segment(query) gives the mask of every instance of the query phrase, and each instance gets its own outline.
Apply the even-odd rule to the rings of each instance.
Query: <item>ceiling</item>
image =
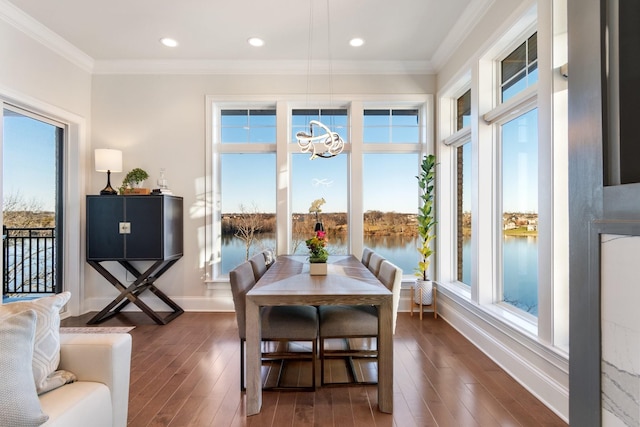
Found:
[[[10,15],[23,31],[32,32],[67,56],[75,56],[94,72],[142,68],[146,65],[173,69],[207,67],[260,69],[260,72],[282,70],[312,72],[317,60],[318,67],[330,66],[332,72],[360,72],[366,68],[386,72],[436,72],[494,0],[182,0],[178,1],[156,0],[55,0],[0,0],[0,18]],[[161,37],[172,37],[180,43],[178,47],[168,48],[159,43]],[[253,35],[264,39],[265,45],[259,48],[251,47],[246,40]],[[352,37],[362,37],[366,43],[357,49],[347,44]]]

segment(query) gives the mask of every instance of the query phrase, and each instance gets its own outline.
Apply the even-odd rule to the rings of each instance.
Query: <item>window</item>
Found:
[[[309,212],[309,208],[314,200],[323,198],[327,202],[321,206],[322,211],[317,219],[323,223],[329,242],[327,249],[330,254],[336,255],[349,253],[348,228],[347,212],[348,200],[348,185],[347,172],[348,154],[342,153],[334,158],[309,160],[308,153],[293,153],[292,158],[291,186],[292,202],[292,215],[291,222],[292,232],[291,253],[300,254],[307,254],[307,249],[304,241],[312,237],[316,220]]]
[[[501,97],[503,103],[521,91],[537,82],[538,78],[537,36],[537,33],[534,33],[503,60],[502,59],[500,68],[501,74]]]
[[[404,109],[385,110],[375,109],[369,109],[364,111],[364,134],[363,139],[364,143],[415,143],[419,142],[419,131],[418,110],[414,109],[402,110]]]
[[[265,108],[263,109],[220,109],[219,114],[219,131],[217,156],[218,162],[214,181],[216,185],[220,210],[218,219],[215,223],[216,240],[219,245],[212,258],[217,275],[225,275],[236,266],[254,254],[268,248],[275,248],[276,223],[275,218],[276,186],[275,153],[276,131],[276,118],[275,109]]]
[[[456,123],[456,130],[460,130],[470,125],[471,113],[471,90],[469,89],[461,96],[457,99],[456,106],[456,114],[457,118]]]
[[[257,110],[230,110],[221,110],[221,143],[275,143],[276,139],[275,110],[269,109]]]
[[[501,126],[502,224],[503,235],[502,244],[502,275],[503,301],[536,316],[538,312],[538,176],[537,170],[538,158],[537,110],[535,109],[506,123]]]
[[[466,285],[471,285],[471,262],[472,264],[471,249],[472,216],[471,203],[471,185],[472,181],[471,168],[471,142],[467,141],[460,146],[456,147],[456,202],[457,232],[456,277],[458,281]]]
[[[332,132],[337,132],[343,139],[344,141],[348,141],[348,113],[346,109],[292,109],[291,126],[291,142],[297,142],[296,135],[299,131],[309,132],[309,122],[312,120],[319,121],[330,128]]]
[[[417,255],[418,239],[416,231],[416,200],[417,190],[416,167],[419,163],[419,157],[417,153],[396,154],[364,154],[363,169],[364,186],[363,197],[364,246],[369,248],[380,254],[403,270],[404,275],[412,275],[417,265]]]
[[[3,244],[6,249],[3,275],[4,293],[57,293],[62,291],[62,251],[63,245],[62,220],[62,196],[63,158],[65,125],[16,107],[8,106],[3,109],[3,132],[2,139],[3,161],[3,236]]]
[[[225,153],[220,155],[221,183],[221,273],[225,274],[254,254],[266,249],[275,248],[275,153],[255,154],[246,153],[240,154]]]
[[[363,101],[357,99],[355,108],[348,102],[337,108],[298,108],[299,101],[279,101],[253,109],[241,108],[236,100],[227,101],[231,108],[226,108],[225,102],[211,100],[211,150],[209,159],[212,182],[211,224],[207,233],[211,240],[210,254],[204,254],[212,266],[213,280],[224,280],[231,269],[254,253],[265,248],[274,248],[279,253],[307,254],[305,242],[314,232],[315,216],[308,213],[312,202],[323,197],[326,201],[319,216],[328,234],[330,254],[360,254],[364,246],[370,246],[401,267],[406,276],[412,276],[418,258],[414,236],[418,203],[416,177],[421,155],[425,151],[426,120],[429,97],[407,96],[407,100],[385,108],[367,109]],[[294,137],[298,131],[309,131],[309,120],[318,120],[340,134],[346,142],[344,151],[334,158],[309,160],[309,153],[301,153]],[[364,144],[364,134],[368,135],[375,144]],[[358,129],[351,129],[352,122],[362,123]],[[247,237],[242,238],[241,230],[246,230]],[[378,222],[378,211],[384,220]]]

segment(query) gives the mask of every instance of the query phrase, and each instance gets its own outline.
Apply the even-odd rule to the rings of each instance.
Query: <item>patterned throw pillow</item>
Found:
[[[60,359],[60,338],[59,334],[60,324],[60,309],[70,300],[71,292],[64,292],[59,294],[28,301],[21,301],[0,305],[0,316],[32,309],[37,315],[37,321],[32,363],[33,369],[33,374],[38,394],[46,392],[63,385],[67,382],[68,373],[55,372],[58,367]]]
[[[43,413],[33,380],[32,360],[37,315],[32,309],[16,313],[0,313],[0,371],[1,375],[0,388],[0,425],[4,427],[24,427],[39,426],[48,420],[48,416]]]

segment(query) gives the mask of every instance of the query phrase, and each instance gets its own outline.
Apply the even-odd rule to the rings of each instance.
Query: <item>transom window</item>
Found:
[[[504,59],[500,62],[501,80],[501,97],[503,103],[526,88],[537,82],[538,78],[537,33],[534,33],[513,51]]]
[[[417,109],[368,109],[364,111],[364,120],[363,143],[414,143],[419,142],[419,117]]]
[[[220,116],[221,128],[221,137],[220,139],[222,143],[275,143],[276,139],[276,117],[275,110],[271,109],[256,109],[252,110],[230,109],[221,110]]]

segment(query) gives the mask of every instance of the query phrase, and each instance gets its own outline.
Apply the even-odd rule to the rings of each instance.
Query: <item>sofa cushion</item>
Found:
[[[24,310],[17,313],[0,313],[0,373],[2,379],[0,383],[0,426],[9,427],[22,427],[39,426],[49,418],[42,411],[33,379],[32,359],[37,319],[36,313],[32,310]]]
[[[67,303],[71,296],[70,292],[64,292],[59,294],[27,301],[21,301],[0,305],[0,313],[15,313],[27,310],[34,310],[37,314],[37,321],[33,354],[33,374],[37,390],[39,394],[60,386],[66,383],[68,378],[72,378],[72,374],[66,373],[53,374],[58,367],[60,356],[60,339],[59,335],[60,323],[60,310]]]
[[[39,395],[43,411],[49,415],[49,419],[43,427],[113,427],[111,394],[109,388],[102,383],[87,381],[79,381]]]

